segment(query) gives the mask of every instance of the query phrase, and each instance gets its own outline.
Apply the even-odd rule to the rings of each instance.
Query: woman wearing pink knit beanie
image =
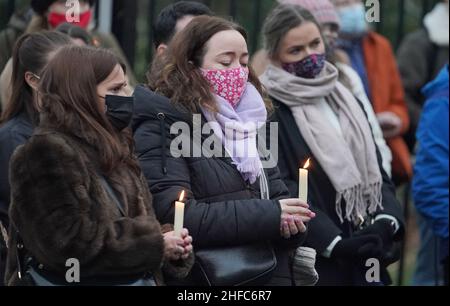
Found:
[[[291,4],[300,6],[309,11],[321,25],[325,25],[330,24],[339,28],[340,24],[340,21],[335,8],[333,4],[328,0],[278,0],[279,3],[284,4]]]

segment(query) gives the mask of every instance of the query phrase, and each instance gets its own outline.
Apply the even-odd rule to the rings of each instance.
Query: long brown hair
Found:
[[[38,113],[35,108],[33,102],[33,90],[25,80],[25,72],[31,72],[39,76],[44,67],[47,63],[51,54],[63,46],[73,43],[67,35],[57,32],[44,31],[39,33],[30,34],[26,34],[19,38],[14,48],[12,58],[13,64],[13,71],[10,85],[12,90],[11,98],[7,103],[0,120],[0,125],[21,114],[25,114],[32,123],[36,125],[38,121]]]
[[[224,31],[233,30],[238,31],[247,41],[247,33],[242,27],[232,22],[218,17],[200,16],[193,19],[184,30],[175,36],[165,55],[156,58],[149,72],[147,73],[148,85],[152,90],[169,98],[175,104],[181,106],[191,112],[198,112],[200,106],[204,107],[212,111],[217,111],[217,106],[210,86],[203,76],[200,71],[204,56],[207,52],[206,47],[207,42],[217,33]],[[262,86],[253,70],[250,66],[249,80],[263,96],[263,91]],[[271,102],[265,99],[266,105],[269,111],[273,108]]]
[[[99,103],[99,98],[97,92],[97,86],[107,78],[119,64],[125,71],[125,65],[109,50],[89,47],[67,46],[58,51],[52,60],[45,69],[42,76],[39,89],[41,104],[41,122],[40,127],[56,130],[80,139],[92,147],[98,154],[98,161],[102,171],[108,174],[122,162],[131,166],[138,172],[137,162],[133,155],[133,145],[129,130],[119,133],[113,128]]]

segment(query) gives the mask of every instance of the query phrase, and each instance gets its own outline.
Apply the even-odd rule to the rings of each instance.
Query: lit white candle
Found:
[[[304,202],[307,203],[308,199],[308,168],[310,164],[310,159],[308,159],[308,160],[304,166],[304,167],[299,169],[299,199]]]
[[[181,236],[181,232],[183,228],[184,218],[185,203],[183,202],[185,194],[185,191],[182,191],[182,192],[179,199],[180,200],[175,202],[175,211],[174,230],[174,234],[177,236]]]

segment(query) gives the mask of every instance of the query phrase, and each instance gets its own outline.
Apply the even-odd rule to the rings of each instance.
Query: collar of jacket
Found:
[[[135,100],[134,116],[132,123],[132,129],[134,133],[142,123],[148,120],[159,120],[160,124],[160,142],[163,149],[161,150],[162,170],[164,174],[168,174],[167,161],[167,157],[166,153],[169,149],[167,145],[167,131],[166,124],[172,124],[179,121],[188,123],[187,124],[192,128],[193,121],[191,112],[181,110],[175,107],[168,98],[160,95],[152,91],[145,85],[141,85],[136,87],[134,94]],[[234,166],[232,158],[227,156],[223,156],[218,158]],[[202,142],[207,138],[216,136],[212,135],[205,135],[201,135]],[[206,123],[206,119],[202,113],[202,126]],[[226,151],[222,144],[222,152]]]

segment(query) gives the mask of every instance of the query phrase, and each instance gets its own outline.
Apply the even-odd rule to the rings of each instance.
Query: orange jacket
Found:
[[[370,32],[363,40],[363,47],[366,67],[371,93],[371,99],[375,112],[378,113],[389,111],[394,113],[400,117],[403,123],[402,130],[402,134],[406,133],[410,124],[407,106],[403,87],[399,71],[393,51],[389,41],[382,36],[374,32]],[[404,181],[409,180],[412,176],[412,167],[408,148],[402,137],[398,136],[387,141],[393,153],[393,175],[396,180]]]

